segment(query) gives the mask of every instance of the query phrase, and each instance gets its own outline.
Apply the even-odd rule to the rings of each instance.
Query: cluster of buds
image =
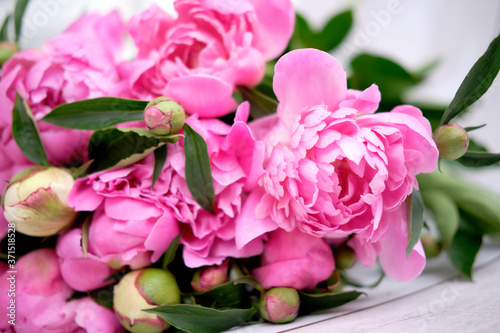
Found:
[[[114,288],[114,299],[113,301],[115,314],[122,325],[129,331],[133,333],[160,333],[170,327],[168,323],[154,314],[142,311],[163,305],[172,305],[180,303],[180,291],[174,276],[169,272],[161,269],[153,268],[140,269],[126,274]]]
[[[52,167],[32,167],[21,172],[12,178],[4,193],[2,205],[4,211],[4,215],[7,221],[14,224],[18,232],[31,236],[44,237],[54,235],[70,226],[73,222],[77,214],[68,204],[67,200],[74,183],[74,179],[68,170]]]

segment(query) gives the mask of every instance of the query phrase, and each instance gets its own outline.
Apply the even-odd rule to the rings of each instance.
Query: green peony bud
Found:
[[[424,249],[425,254],[427,258],[431,258],[435,257],[439,255],[441,251],[441,247],[440,245],[432,236],[428,235],[423,235],[421,238],[422,245]]]
[[[229,281],[228,273],[228,269],[229,261],[225,260],[222,265],[218,266],[213,266],[202,268],[196,271],[194,275],[192,280],[191,285],[196,292],[204,292],[212,289],[216,287]]]
[[[292,321],[297,317],[300,303],[298,292],[294,288],[281,287],[276,288],[272,288],[263,295],[261,297],[259,305],[259,311],[263,318],[268,321],[274,323],[287,323]]]
[[[39,167],[34,167],[25,170],[14,176],[4,193],[2,206],[4,210],[4,215],[7,221],[14,224],[17,231],[24,234],[32,236],[41,237],[51,236],[68,227],[72,224],[77,214],[68,204],[67,199],[75,181],[68,170],[52,167],[43,168]]]
[[[0,42],[0,66],[2,65],[12,57],[15,53],[19,51],[19,50],[18,46],[9,42],[3,41],[4,42]]]
[[[180,291],[173,275],[167,271],[155,268],[147,268],[141,270],[133,271],[125,275],[114,288],[114,299],[113,301],[115,314],[122,325],[129,331],[135,333],[159,333],[171,326],[166,322],[154,314],[141,311],[163,305],[180,303]]]
[[[169,98],[163,97],[158,97],[150,102],[146,107],[144,113],[144,118],[147,126],[157,135],[168,135],[176,133],[182,129],[185,119],[185,111],[180,105]]]
[[[438,127],[433,134],[433,139],[435,142],[439,151],[440,158],[447,160],[454,160],[459,158],[464,155],[467,150],[469,144],[468,135],[466,131],[460,126],[456,124],[449,124]]]
[[[354,250],[348,246],[344,244],[343,244],[333,251],[335,252],[334,253],[336,268],[342,270],[350,268],[356,263],[356,256]]]

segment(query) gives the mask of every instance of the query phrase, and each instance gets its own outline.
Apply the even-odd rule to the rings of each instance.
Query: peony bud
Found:
[[[335,260],[336,268],[342,270],[350,268],[355,264],[356,260],[356,256],[354,250],[348,246],[344,244],[343,244],[334,251],[334,256]]]
[[[467,150],[469,144],[468,135],[466,131],[460,126],[456,124],[449,124],[438,127],[433,134],[433,139],[435,142],[439,151],[439,157],[446,160],[454,160],[459,158],[464,155]]]
[[[11,58],[15,53],[19,51],[19,50],[18,46],[9,42],[8,42],[2,41],[4,42],[0,42],[0,66]]]
[[[176,133],[182,129],[185,119],[185,111],[180,105],[169,98],[163,97],[158,97],[150,102],[146,107],[144,113],[144,118],[147,126],[157,135],[168,135]]]
[[[427,258],[431,258],[435,257],[439,255],[441,251],[441,247],[440,245],[432,236],[428,235],[425,235],[421,237],[421,239],[422,245],[424,249],[425,254]]]
[[[295,289],[286,287],[276,287],[278,288],[273,288],[266,292],[260,299],[259,308],[260,313],[265,320],[274,323],[285,323],[293,321],[297,317],[299,309],[299,304],[300,302],[298,293]]]
[[[114,288],[114,301],[113,299],[115,313],[118,319],[127,330],[134,333],[159,333],[171,326],[154,314],[145,312],[144,310],[153,308],[161,305],[176,304],[180,303],[180,291],[173,275],[167,271],[155,268],[148,268],[140,270],[133,271],[125,275]]]
[[[196,292],[204,292],[212,289],[216,287],[229,281],[228,272],[228,266],[229,262],[227,259],[222,265],[218,266],[213,266],[202,268],[196,271],[196,272],[191,283],[191,285]]]
[[[15,175],[5,190],[2,204],[4,211],[4,216],[10,223],[14,223],[17,231],[30,236],[44,237],[53,235],[71,225],[77,214],[67,203],[68,197],[74,183],[74,179],[68,171],[64,169],[51,167],[44,168],[38,167],[34,167],[25,170]]]

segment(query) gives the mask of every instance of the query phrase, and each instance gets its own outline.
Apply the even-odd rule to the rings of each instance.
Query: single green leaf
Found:
[[[72,175],[74,179],[79,178],[85,175],[87,171],[90,167],[94,160],[90,160],[81,166],[72,171],[71,175]]]
[[[178,329],[193,333],[217,333],[228,330],[233,327],[243,325],[251,319],[257,312],[256,308],[244,309],[237,309],[219,310],[196,305],[182,304],[176,305],[167,305],[145,310],[147,312],[153,313],[165,320]]]
[[[234,281],[235,284],[248,284],[252,286],[254,288],[262,293],[263,293],[266,291],[258,281],[252,276],[247,275],[239,278]]]
[[[487,152],[475,151],[467,151],[464,155],[457,160],[461,164],[468,167],[482,167],[494,165],[500,162],[500,154],[491,153]]]
[[[252,119],[256,119],[276,112],[277,107],[278,103],[277,101],[254,89],[242,86],[238,88],[244,99],[250,102],[250,112]]]
[[[5,18],[1,28],[0,29],[0,41],[4,41],[8,42],[9,40],[9,35],[8,31],[9,25],[12,15],[7,15]]]
[[[472,270],[475,258],[482,245],[482,234],[477,230],[473,224],[473,222],[461,217],[459,226],[451,244],[449,251],[449,256],[454,267],[463,275],[472,280]]]
[[[167,270],[169,264],[174,260],[179,244],[182,234],[180,234],[173,239],[164,255],[164,257],[162,267],[165,270]]]
[[[491,42],[487,50],[478,60],[473,66],[463,81],[450,104],[446,110],[441,121],[441,125],[449,123],[454,118],[465,111],[470,106],[474,103],[489,89],[500,69],[500,34]]]
[[[475,130],[480,129],[486,126],[488,124],[484,124],[477,126],[465,127],[464,130],[468,132],[474,131]]]
[[[14,104],[13,115],[12,134],[17,144],[27,158],[33,162],[40,165],[47,166],[49,165],[46,153],[41,140],[39,130],[33,116],[29,106],[17,92]]]
[[[15,42],[19,42],[21,34],[22,24],[23,19],[26,8],[29,2],[29,0],[17,0],[16,5],[14,11],[14,15],[15,37]]]
[[[351,88],[362,90],[367,88],[373,84],[377,84],[383,98],[381,106],[381,110],[403,103],[402,94],[409,88],[420,82],[420,78],[416,77],[407,71],[401,66],[393,61],[385,58],[366,54],[361,54],[352,60],[351,64],[352,70],[352,74],[349,80]]]
[[[420,185],[420,189],[425,206],[432,212],[433,218],[438,228],[444,248],[449,249],[452,241],[458,228],[460,216],[457,205],[450,196],[443,192],[436,189],[431,189],[427,190],[425,186]]]
[[[143,120],[143,112],[148,102],[135,100],[107,97],[102,97],[94,99],[85,100],[59,106],[55,108],[52,112],[45,116],[42,120],[61,127],[85,130],[96,130],[103,129],[123,123]]]
[[[102,290],[93,291],[89,291],[88,293],[91,298],[98,304],[112,311],[114,311],[113,306],[113,291],[109,289],[100,289]]]
[[[414,189],[411,195],[407,198],[406,202],[407,212],[408,234],[408,243],[406,251],[407,258],[410,255],[414,247],[417,243],[420,238],[421,231],[424,223],[423,219],[423,215],[424,207],[422,198],[419,191]]]
[[[88,149],[89,158],[94,160],[91,171],[94,172],[114,167],[122,167],[136,162],[140,160],[164,143],[177,141],[180,136],[176,135],[161,138],[156,137],[146,130],[141,129],[123,128],[108,128],[108,129],[96,131],[90,138]]]
[[[206,210],[213,213],[214,212],[215,196],[211,168],[206,143],[202,137],[188,125],[184,124],[184,133],[185,137],[184,142],[184,148],[186,161],[185,164],[185,176],[188,187],[194,199]]]
[[[154,186],[159,177],[162,170],[165,164],[167,156],[168,150],[167,152],[167,147],[168,146],[164,145],[159,147],[154,151],[154,162],[155,160],[154,167],[152,183],[152,188],[154,188]]]
[[[241,284],[236,284],[232,281],[229,281],[210,290],[202,293],[194,293],[192,294],[197,304],[204,306],[218,309],[231,308],[236,308],[240,307],[243,299],[243,290],[244,286]]]
[[[85,260],[87,257],[88,248],[89,236],[89,230],[91,218],[89,216],[84,222],[82,226],[82,232],[81,245],[84,255]]]
[[[364,293],[355,291],[346,291],[348,292],[332,293],[314,294],[310,294],[302,292],[299,292],[300,302],[299,315],[306,315],[317,312],[327,310],[333,308],[338,307],[354,300]]]

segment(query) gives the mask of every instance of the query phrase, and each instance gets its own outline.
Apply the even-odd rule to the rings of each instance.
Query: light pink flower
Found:
[[[305,49],[291,52],[280,59],[275,67],[274,90],[279,101],[278,114],[258,121],[251,125],[257,137],[268,144],[265,172],[259,183],[259,187],[251,195],[238,222],[237,242],[240,247],[263,233],[279,228],[289,231],[296,229],[314,236],[341,239],[353,234],[364,244],[396,241],[391,237],[384,237],[398,227],[405,234],[401,226],[393,225],[388,229],[390,212],[399,209],[408,195],[418,186],[415,174],[434,171],[438,153],[432,137],[430,124],[416,107],[401,105],[390,112],[376,113],[380,99],[378,88],[374,85],[363,91],[347,90],[345,73],[339,63],[329,55],[317,50]],[[407,225],[404,216],[398,223]]]
[[[238,108],[234,124],[231,127],[217,120],[198,120],[194,115],[186,120],[196,131],[202,135],[207,143],[211,166],[215,195],[215,214],[210,213],[199,206],[192,197],[186,184],[184,171],[185,165],[185,157],[181,141],[178,150],[172,150],[172,156],[169,149],[169,162],[175,172],[171,176],[171,182],[169,194],[169,204],[176,203],[172,207],[175,211],[177,219],[182,223],[183,236],[180,241],[184,244],[183,253],[184,262],[187,266],[192,267],[219,265],[228,257],[241,258],[259,254],[263,251],[262,239],[258,237],[243,247],[237,247],[235,240],[235,221],[240,213],[248,192],[256,186],[258,180],[263,173],[262,164],[264,152],[264,145],[260,142],[256,142],[251,131],[246,124],[249,110],[249,103],[244,103]]]
[[[97,258],[115,268],[127,265],[134,269],[145,267],[158,260],[168,247],[170,243],[179,233],[179,227],[172,211],[166,205],[164,195],[168,189],[168,179],[161,178],[152,190],[153,160],[150,155],[147,159],[127,167],[108,170],[85,177],[76,180],[68,201],[77,211],[95,211],[90,225],[88,251],[93,257]]]
[[[122,71],[129,78],[131,97],[149,100],[162,95],[170,97],[180,103],[189,114],[197,114],[201,117],[216,117],[227,114],[236,108],[236,104],[231,95],[237,85],[252,86],[258,84],[264,75],[265,61],[276,57],[284,50],[293,31],[295,14],[290,0],[175,0],[174,5],[178,15],[175,19],[155,5],[131,19],[128,27],[138,49],[138,57],[132,62],[123,64]]]
[[[82,230],[78,228],[69,231],[60,236],[57,241],[56,252],[59,258],[61,274],[65,282],[74,289],[83,292],[100,288],[112,283],[112,280],[106,281],[114,272],[107,264],[103,262],[96,256],[88,252],[85,259],[81,243],[82,241]]]
[[[265,246],[260,267],[254,269],[252,273],[259,282],[266,290],[275,287],[291,287],[298,290],[305,289],[312,290],[320,282],[324,281],[330,277],[334,270],[334,260],[332,251],[328,244],[322,239],[303,233],[297,229],[288,232],[282,229],[278,229],[270,234],[269,239]]]
[[[75,301],[75,322],[81,328],[77,333],[120,333],[125,332],[125,330],[118,320],[113,311],[98,304],[88,296]]]

